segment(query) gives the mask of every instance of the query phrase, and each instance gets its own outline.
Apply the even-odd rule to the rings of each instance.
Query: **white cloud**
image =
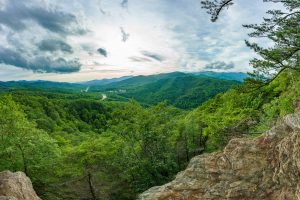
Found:
[[[64,54],[60,51],[50,54],[55,57],[78,58],[82,66],[79,72],[68,74],[39,74],[21,71],[19,79],[40,79],[77,81],[108,77],[116,77],[130,74],[147,74],[171,71],[194,71],[203,70],[207,64],[217,61],[234,64],[232,71],[246,71],[251,69],[248,65],[249,59],[255,56],[245,45],[243,40],[247,38],[247,31],[240,26],[246,23],[259,22],[267,9],[275,5],[257,0],[250,3],[244,2],[238,2],[228,10],[223,13],[219,21],[211,24],[209,17],[201,7],[199,0],[176,0],[172,1],[150,0],[129,0],[128,7],[121,6],[121,1],[101,0],[87,0],[83,1],[63,0],[27,0],[28,6],[38,5],[50,11],[57,9],[75,16],[82,30],[89,30],[84,34],[59,34],[50,32],[38,24],[27,21],[30,27],[22,31],[15,31],[5,26],[0,29],[0,45],[6,47],[16,46],[21,49],[31,49],[22,53],[28,57],[39,53],[36,44],[40,43],[42,39],[49,38],[59,39],[72,47],[73,54]],[[164,58],[160,63],[156,60],[141,62],[134,61],[133,57],[140,57],[142,51],[151,52]],[[17,79],[14,74],[17,69],[1,65],[0,70],[0,79],[5,74],[7,79]],[[121,26],[130,36],[126,42],[122,42]],[[108,52],[107,57],[101,56],[97,51],[101,47]],[[4,5],[0,5],[0,9],[4,9]]]

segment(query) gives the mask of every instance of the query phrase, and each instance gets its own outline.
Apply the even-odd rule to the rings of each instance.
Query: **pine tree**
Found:
[[[252,38],[263,38],[268,40],[273,45],[270,47],[261,47],[258,43],[246,41],[246,45],[256,52],[259,56],[259,58],[255,58],[250,61],[250,65],[255,69],[252,74],[252,82],[256,85],[264,85],[269,83],[285,70],[289,69],[293,71],[300,71],[300,0],[264,0],[264,2],[282,3],[284,10],[267,10],[268,17],[264,18],[261,24],[242,25],[247,29],[251,29],[253,31],[248,35]],[[208,13],[211,14],[211,20],[216,21],[223,10],[230,6],[235,2],[232,0],[206,0],[201,2],[204,8],[208,10]]]

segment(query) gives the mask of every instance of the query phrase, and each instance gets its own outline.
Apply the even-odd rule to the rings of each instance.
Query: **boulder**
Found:
[[[15,173],[8,171],[2,171],[4,172],[0,172],[0,200],[40,200],[33,188],[32,184],[29,178],[22,172],[15,172]]]

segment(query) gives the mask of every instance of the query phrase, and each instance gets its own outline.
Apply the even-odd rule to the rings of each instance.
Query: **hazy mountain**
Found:
[[[224,92],[234,86],[240,84],[243,79],[248,75],[244,73],[233,73],[201,72],[193,73],[174,72],[170,73],[167,73],[144,76],[126,76],[118,78],[94,80],[85,82],[75,83],[56,82],[39,80],[37,81],[18,81],[0,82],[0,88],[27,89],[61,90],[66,90],[74,92],[100,92],[110,100],[126,101],[131,98],[146,105],[152,105],[160,102],[166,100],[168,103],[177,107],[187,109],[196,107],[221,92]]]
[[[72,90],[76,90],[85,89],[86,87],[86,86],[79,84],[73,83],[59,82],[45,81],[41,80],[33,81],[28,81],[22,80],[20,81],[16,81],[0,82],[0,87],[5,88],[24,89],[55,89]]]
[[[162,101],[167,101],[167,103],[175,106],[179,108],[187,109],[196,107],[200,105],[209,99],[222,92],[226,91],[232,87],[241,84],[238,81],[224,80],[207,77],[199,77],[193,76],[186,75],[174,77],[161,79],[146,84],[133,87],[129,87],[126,89],[119,89],[107,91],[108,98],[114,98],[119,100],[126,99],[134,99],[141,103],[145,104],[150,105],[156,104]]]
[[[229,80],[234,80],[242,82],[244,79],[248,77],[248,75],[247,73],[239,72],[220,72],[204,71],[205,72],[200,72],[190,73],[196,76],[200,76],[216,78],[220,79]]]
[[[118,78],[104,79],[94,80],[83,82],[78,83],[81,84],[90,86],[94,86],[96,85],[98,86],[102,85],[106,85],[122,81],[132,78],[134,76],[125,76],[123,77]]]
[[[206,71],[204,72],[197,72],[191,73],[175,72],[167,73],[151,75],[147,76],[139,75],[141,76],[129,76],[113,79],[109,79],[95,80],[83,83],[83,84],[92,86],[90,90],[96,90],[94,91],[108,89],[125,88],[141,86],[147,84],[152,83],[156,81],[168,78],[183,77],[191,76],[198,77],[209,77],[218,79],[229,80],[233,80],[242,82],[248,76],[246,73],[238,72],[216,72]]]
[[[94,85],[96,87],[92,87],[92,89],[99,89],[118,88],[125,88],[141,86],[147,84],[152,83],[156,81],[161,80],[166,78],[179,77],[189,76],[188,74],[180,72],[174,72],[170,73],[165,73],[152,75],[146,76],[141,75],[139,76],[134,76],[130,78],[121,81],[110,83],[112,84],[106,84],[105,86],[101,85],[98,87]]]

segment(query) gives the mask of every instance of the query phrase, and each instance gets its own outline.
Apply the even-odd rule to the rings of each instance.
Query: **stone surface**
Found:
[[[300,113],[296,113],[287,116],[278,122],[277,125],[258,138],[253,139],[241,138],[231,140],[222,152],[201,155],[193,158],[185,171],[179,173],[174,181],[162,186],[152,188],[140,195],[140,200],[300,200]]]
[[[0,200],[19,200],[14,197],[0,196]]]
[[[22,172],[17,172],[13,173],[9,171],[2,171],[4,172],[0,172],[0,200],[40,200],[40,199],[37,195],[34,190],[31,182],[29,178]]]

